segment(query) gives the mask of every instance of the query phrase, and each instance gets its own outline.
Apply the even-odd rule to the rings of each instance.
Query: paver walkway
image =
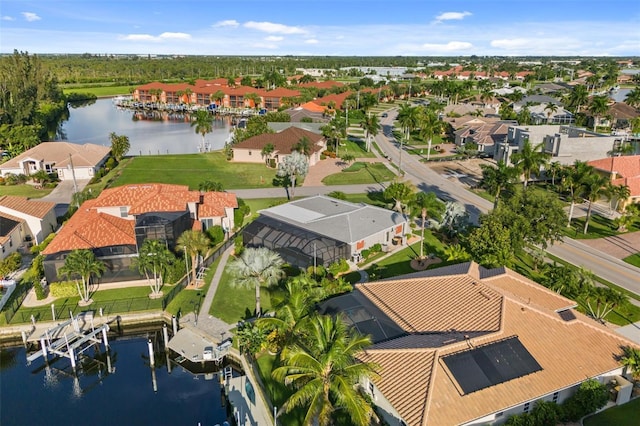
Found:
[[[581,240],[582,243],[608,254],[616,258],[621,259],[640,252],[640,231],[621,235],[589,240]]]

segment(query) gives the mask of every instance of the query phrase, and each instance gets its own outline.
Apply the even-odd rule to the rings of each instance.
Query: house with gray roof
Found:
[[[409,218],[401,213],[362,203],[353,203],[320,195],[311,197],[294,201],[259,211],[259,217],[243,230],[243,243],[249,247],[266,247],[279,253],[286,262],[301,267],[316,265],[327,266],[341,259],[359,260],[361,251],[380,243],[385,251],[393,245],[405,244],[405,234],[409,232]]]

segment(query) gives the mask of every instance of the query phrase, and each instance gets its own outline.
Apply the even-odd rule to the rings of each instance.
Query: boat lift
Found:
[[[28,366],[34,361],[42,356],[46,360],[49,353],[70,359],[72,369],[76,367],[77,356],[85,351],[95,344],[103,343],[106,350],[109,346],[107,334],[110,328],[106,323],[96,328],[93,323],[93,311],[80,314],[74,317],[71,313],[71,319],[47,330],[39,337],[40,345],[40,350],[26,357]],[[84,320],[84,324],[82,328],[79,323],[80,318]],[[90,330],[83,328],[88,325],[90,326]]]

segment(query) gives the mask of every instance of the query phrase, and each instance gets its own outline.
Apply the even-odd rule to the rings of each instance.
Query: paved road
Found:
[[[582,266],[590,270],[595,274],[632,292],[640,295],[640,269],[570,238],[565,237],[563,242],[555,245],[548,250],[552,254],[575,265]],[[492,207],[492,203],[472,193],[421,163],[413,156],[403,153],[402,158],[402,168],[405,172],[408,179],[415,183],[419,189],[433,191],[444,200],[456,200],[464,204],[470,214],[471,220],[475,222],[480,214],[489,211]],[[395,164],[400,164],[400,153],[396,142],[391,136],[395,112],[389,112],[389,116],[382,119],[383,132],[376,136],[376,142]]]

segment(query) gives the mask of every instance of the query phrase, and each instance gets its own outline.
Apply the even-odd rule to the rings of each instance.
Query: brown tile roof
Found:
[[[4,245],[9,239],[12,232],[23,223],[26,221],[21,218],[2,212],[0,212],[0,245]]]
[[[129,185],[107,189],[103,191],[99,197],[99,207],[129,206],[129,214],[138,214],[148,212],[159,212],[182,211],[187,209],[187,202],[197,202],[199,199],[199,192],[195,191],[189,191],[188,187],[184,185],[152,184],[142,184],[138,185]]]
[[[323,136],[309,131],[292,126],[278,133],[266,133],[252,137],[234,145],[233,148],[261,150],[266,144],[270,143],[274,145],[275,150],[280,154],[290,154],[294,145],[296,145],[303,137],[307,137],[311,144],[312,152],[320,151],[323,148],[317,144],[325,138]]]
[[[488,333],[469,334],[469,340],[458,339],[437,347],[381,349],[376,345],[361,355],[361,360],[377,362],[380,377],[374,380],[377,387],[410,426],[435,425],[454,425],[469,422],[545,396],[620,367],[617,357],[623,345],[635,345],[573,309],[574,321],[564,321],[553,311],[564,308],[572,302],[536,284],[507,269],[485,270],[472,263],[444,269],[444,275],[438,276],[431,270],[422,279],[415,273],[407,279],[388,280],[358,285],[357,289],[405,329],[448,331],[447,327],[479,329],[494,328],[499,317],[499,327]],[[442,360],[443,356],[501,340],[515,335],[543,370],[465,394]],[[496,312],[496,300],[501,301]]]
[[[224,209],[228,207],[237,208],[238,206],[236,195],[232,193],[222,192],[208,192],[204,194],[203,203],[198,205],[198,218],[204,218],[221,217],[226,215]]]
[[[44,255],[79,249],[90,249],[113,246],[136,244],[134,229],[135,221],[109,215],[105,213],[99,213],[95,208],[98,200],[89,200],[83,204],[67,223],[61,228],[56,236],[43,252]]]
[[[55,203],[37,200],[32,200],[25,197],[13,196],[6,195],[0,197],[0,206],[2,206],[24,214],[42,219],[53,209],[55,208]]]
[[[9,160],[0,166],[3,169],[20,167],[19,162],[25,159],[30,158],[41,160],[50,163],[55,163],[55,168],[66,168],[69,163],[70,154],[74,167],[95,167],[103,159],[108,155],[111,149],[110,147],[87,143],[88,144],[78,144],[67,142],[43,142],[36,146]]]

